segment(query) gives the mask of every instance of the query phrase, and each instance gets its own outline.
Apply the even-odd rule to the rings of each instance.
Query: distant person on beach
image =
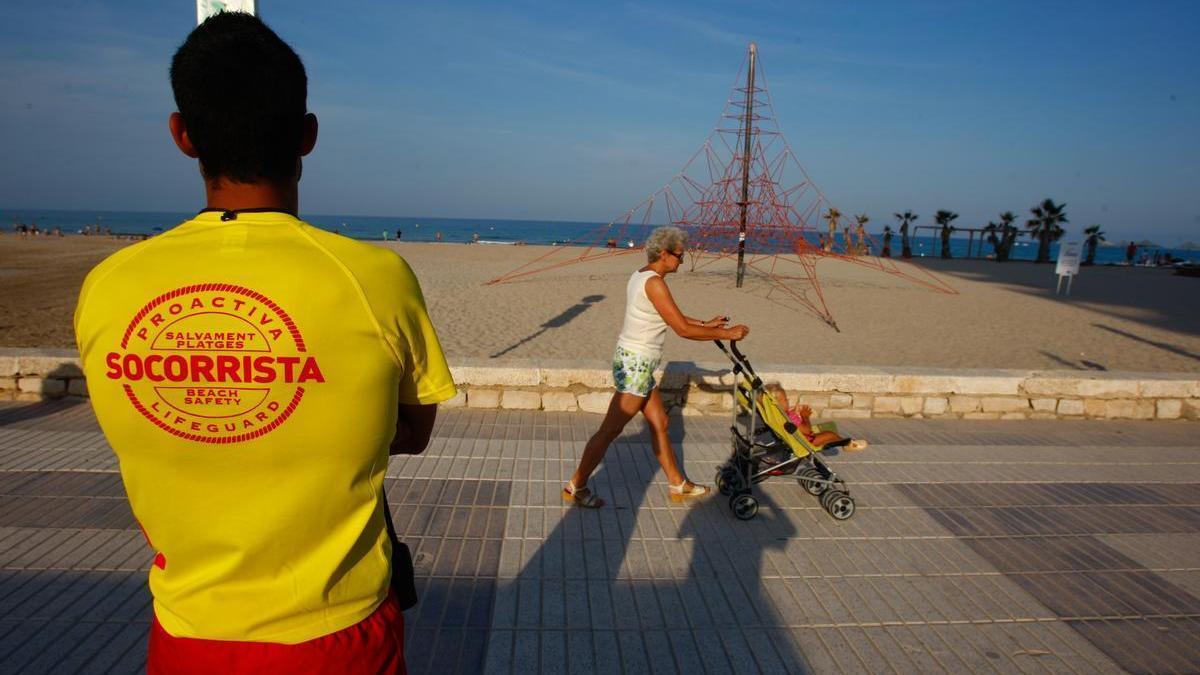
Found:
[[[1134,258],[1137,251],[1137,246],[1132,240],[1128,245],[1126,249],[1126,262],[1129,264],[1133,264]]]
[[[668,416],[653,373],[662,359],[662,349],[668,326],[680,337],[693,340],[741,340],[749,333],[748,327],[741,325],[727,327],[728,317],[720,316],[704,321],[685,316],[676,305],[664,277],[678,270],[683,260],[686,235],[680,228],[667,226],[654,229],[644,244],[648,264],[633,273],[627,285],[625,319],[613,357],[612,370],[616,389],[600,427],[587,442],[578,467],[561,492],[566,502],[585,508],[600,508],[605,502],[591,491],[587,482],[605,455],[609,447],[638,412],[643,414],[651,430],[652,449],[668,480],[668,495],[675,502],[703,496],[710,492],[709,488],[690,482],[679,467],[668,434]]]
[[[442,241],[443,237],[442,238],[442,234],[440,231],[435,233],[435,241],[440,242]]]
[[[170,134],[183,155],[198,159],[207,205],[194,218],[143,242],[123,248],[91,271],[81,290],[75,318],[77,340],[96,416],[117,458],[133,515],[156,554],[148,576],[154,601],[146,668],[149,673],[405,673],[402,593],[411,587],[412,576],[396,573],[392,561],[407,549],[393,546],[383,489],[389,454],[418,454],[428,443],[439,403],[457,394],[413,270],[394,252],[311,226],[297,217],[302,160],[315,146],[319,124],[306,107],[307,77],[297,54],[254,15],[222,11],[196,27],[173,57],[169,76],[179,112],[170,115]]]
[[[396,231],[396,237],[395,237],[397,241],[401,240],[402,236],[402,230],[398,228]]]

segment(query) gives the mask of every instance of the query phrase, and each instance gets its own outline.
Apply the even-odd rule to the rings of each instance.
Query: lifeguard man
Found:
[[[170,134],[183,154],[198,159],[208,204],[196,217],[148,241],[122,249],[95,268],[84,282],[75,318],[76,334],[96,416],[117,457],[132,510],[155,553],[148,577],[155,604],[147,657],[150,672],[259,673],[331,672],[346,673],[404,672],[403,615],[389,587],[391,550],[381,493],[389,454],[418,453],[427,445],[438,404],[456,393],[416,277],[395,252],[316,229],[297,217],[301,158],[314,149],[318,120],[306,111],[306,71],[294,51],[255,16],[223,12],[197,26],[174,56],[170,74],[178,111],[169,117]]]

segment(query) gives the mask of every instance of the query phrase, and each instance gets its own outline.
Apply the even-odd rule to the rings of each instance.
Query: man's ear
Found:
[[[306,113],[304,120],[300,150],[300,156],[306,156],[311,153],[315,146],[318,134],[318,121],[316,115],[311,113]]]
[[[182,153],[191,158],[198,158],[198,154],[188,134],[185,123],[180,113],[174,111],[169,118],[169,129],[172,137],[175,143]]]

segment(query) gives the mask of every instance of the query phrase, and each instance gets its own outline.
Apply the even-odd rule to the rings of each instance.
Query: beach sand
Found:
[[[759,364],[876,365],[934,367],[1200,372],[1200,281],[1154,268],[1084,267],[1069,296],[1054,294],[1054,265],[976,260],[945,261],[925,258],[915,263],[936,274],[959,293],[943,294],[907,280],[837,260],[822,260],[816,267],[823,294],[840,330],[836,331],[751,270],[742,289],[734,288],[734,262],[726,259],[689,273],[689,261],[667,281],[684,313],[704,320],[723,313],[752,328],[742,350]],[[482,285],[545,252],[538,247],[382,242],[407,258],[421,280],[431,315],[451,361],[571,361],[606,368],[623,317],[625,284],[630,273],[645,261],[640,253],[564,267],[509,284]],[[79,286],[90,267],[127,242],[103,238],[23,239],[6,234],[0,237],[0,347],[73,347],[71,320]],[[669,361],[720,362],[724,359],[712,344],[686,341],[670,334],[665,350]]]

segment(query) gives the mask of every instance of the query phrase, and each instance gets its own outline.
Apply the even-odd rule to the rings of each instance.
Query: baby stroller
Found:
[[[735,341],[727,346],[720,341],[715,342],[733,363],[734,387],[733,423],[731,429],[733,452],[730,460],[718,469],[714,482],[722,494],[729,496],[729,506],[737,519],[746,520],[754,518],[758,510],[758,501],[753,495],[753,486],[773,476],[792,477],[811,494],[819,498],[823,508],[838,521],[850,518],[855,510],[855,504],[844,481],[822,461],[818,453],[848,444],[851,439],[845,438],[817,448],[801,433],[772,396],[766,394],[763,382],[755,373],[748,359],[739,351]],[[835,423],[830,422],[813,426],[814,431],[837,431]]]

